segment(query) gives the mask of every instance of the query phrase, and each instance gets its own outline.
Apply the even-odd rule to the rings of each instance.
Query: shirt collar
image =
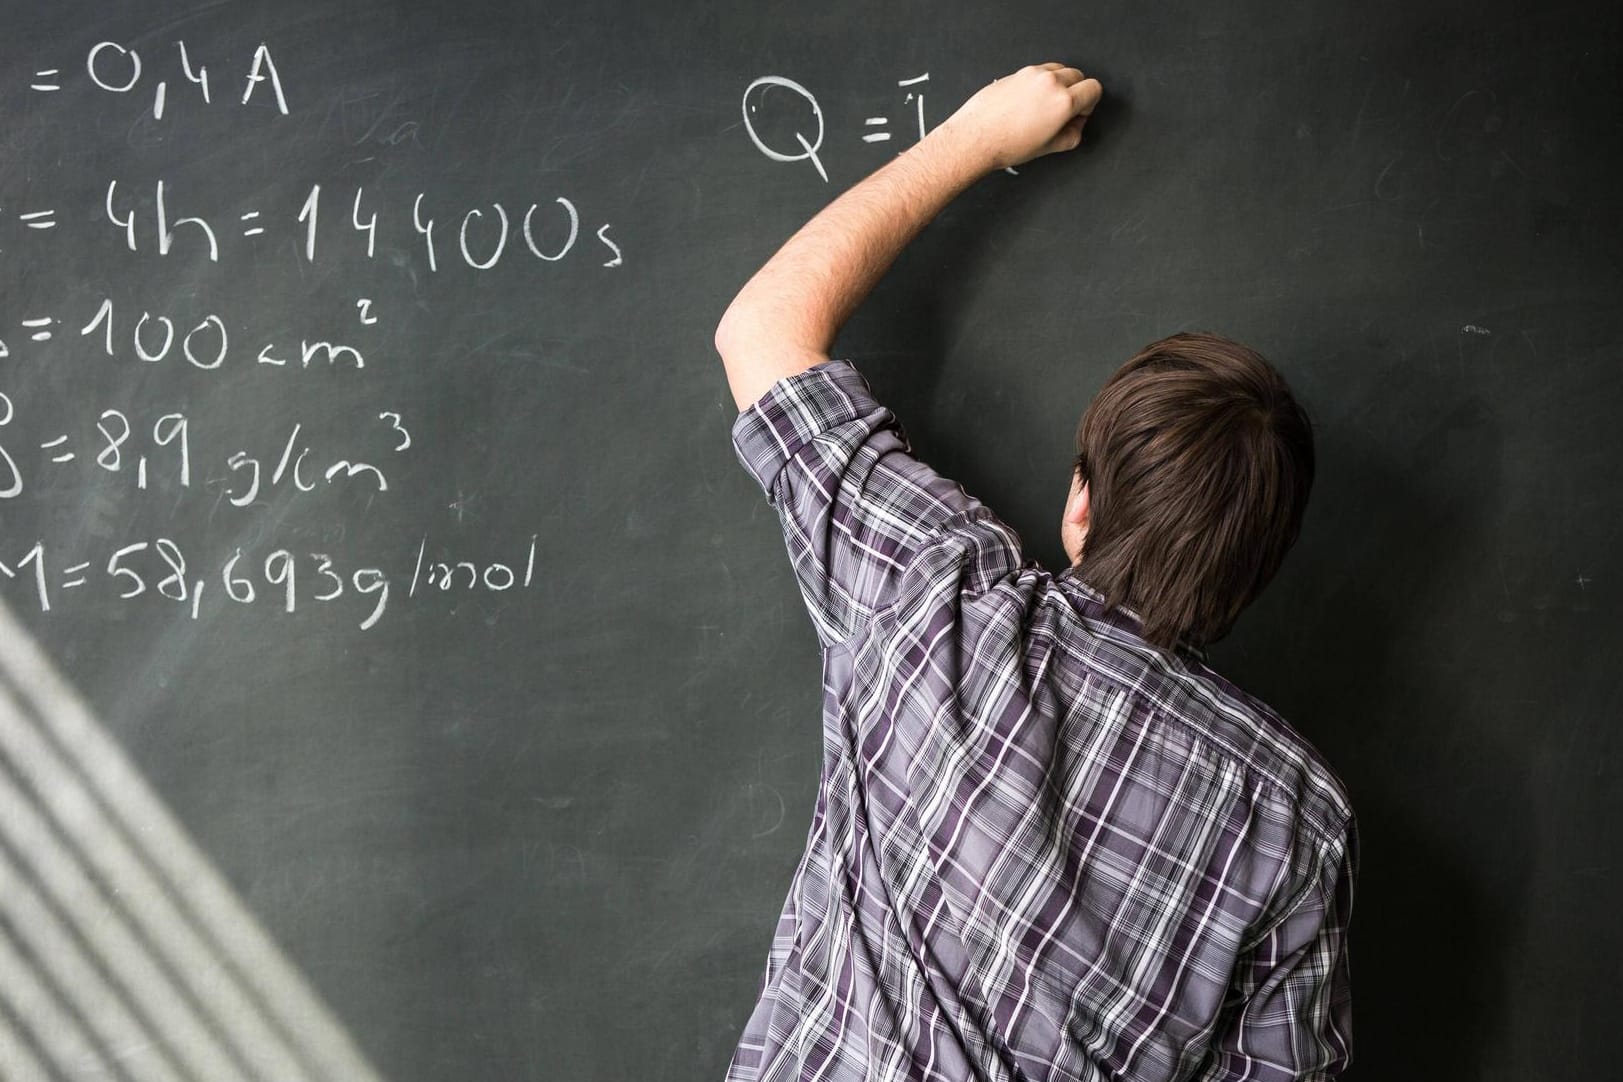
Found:
[[[1143,617],[1129,606],[1121,605],[1106,609],[1104,594],[1082,580],[1076,567],[1072,566],[1061,571],[1055,578],[1066,584],[1078,601],[1086,616],[1127,632],[1143,642]],[[1175,652],[1205,664],[1209,658],[1206,651],[1180,635],[1175,645]]]

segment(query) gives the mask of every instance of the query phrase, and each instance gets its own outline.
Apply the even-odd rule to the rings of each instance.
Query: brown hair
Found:
[[[1111,376],[1085,413],[1078,430],[1077,476],[1089,485],[1090,515],[1078,577],[1104,594],[1107,607],[1125,605],[1141,615],[1145,640],[1170,649],[1180,637],[1198,647],[1221,638],[1271,579],[1298,535],[1315,468],[1311,422],[1278,372],[1256,351],[1217,334],[1178,333],[1149,344]]]

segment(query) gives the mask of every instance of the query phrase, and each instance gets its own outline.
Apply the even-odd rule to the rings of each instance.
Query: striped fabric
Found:
[[[812,824],[771,944],[759,996],[725,1076],[731,1082],[1014,1082],[1018,1080],[1333,1079],[1351,1058],[1347,933],[1358,854],[1355,822],[1343,786],[1318,754],[1266,706],[1215,675],[1194,648],[1163,651],[1144,643],[1132,612],[1112,610],[1070,571],[1054,575],[1023,559],[1018,538],[984,506],[913,458],[897,424],[849,362],[831,361],[780,381],[734,423],[734,447],[780,514],[795,573],[823,647],[823,760]]]

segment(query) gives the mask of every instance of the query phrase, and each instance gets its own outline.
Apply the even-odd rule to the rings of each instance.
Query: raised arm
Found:
[[[714,338],[738,409],[748,408],[778,380],[824,362],[837,332],[910,240],[955,196],[988,172],[1078,146],[1086,120],[1103,93],[1098,80],[1057,62],[1027,67],[987,85],[925,138],[832,202],[802,228],[747,282],[722,317]]]

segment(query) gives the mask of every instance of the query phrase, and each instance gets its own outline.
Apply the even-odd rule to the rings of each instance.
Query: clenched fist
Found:
[[[948,131],[964,153],[977,156],[987,170],[1017,165],[1050,153],[1074,149],[1080,143],[1082,129],[1103,93],[1099,80],[1085,77],[1080,70],[1055,62],[1026,67],[994,81],[974,95],[937,129]]]

